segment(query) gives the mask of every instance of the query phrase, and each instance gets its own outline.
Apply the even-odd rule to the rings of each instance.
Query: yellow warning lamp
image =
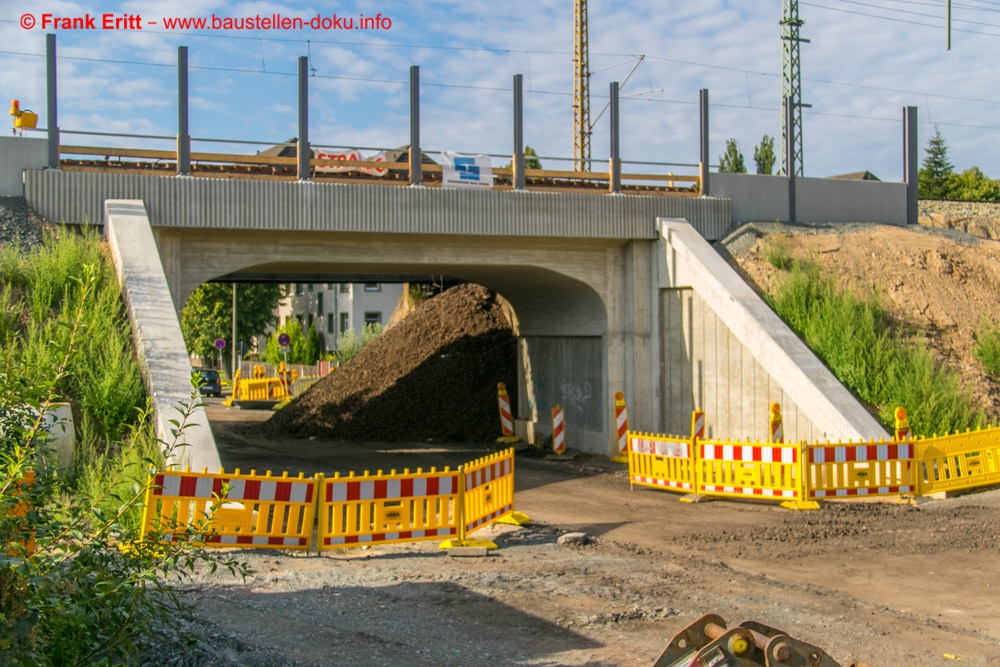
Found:
[[[37,125],[38,115],[29,109],[21,110],[19,105],[19,101],[15,99],[11,101],[10,113],[13,124],[12,133],[18,135],[23,135],[24,129],[35,129]]]

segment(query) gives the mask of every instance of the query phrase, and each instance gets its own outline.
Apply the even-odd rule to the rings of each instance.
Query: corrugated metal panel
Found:
[[[730,205],[728,199],[495,191],[478,191],[404,187],[134,175],[43,170],[25,172],[25,190],[29,205],[49,220],[76,223],[101,221],[104,199],[143,199],[153,226],[230,229],[381,232],[388,233],[635,239],[654,239],[656,217],[687,219],[704,237],[713,240],[723,237],[730,224]]]

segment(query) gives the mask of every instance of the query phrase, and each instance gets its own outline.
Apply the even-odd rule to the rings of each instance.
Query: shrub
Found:
[[[778,314],[830,368],[834,375],[863,401],[875,407],[882,422],[889,430],[893,426],[895,406],[907,408],[914,433],[940,433],[984,425],[986,416],[981,409],[974,409],[972,394],[963,387],[957,372],[934,364],[933,356],[922,342],[912,343],[899,323],[893,322],[881,304],[876,293],[839,292],[833,278],[822,275],[815,264],[796,261],[784,280],[779,283],[770,298],[772,306]]]
[[[1000,326],[994,325],[984,321],[975,335],[974,355],[983,365],[986,371],[995,378],[1000,380]]]
[[[202,563],[227,568],[235,574],[246,574],[246,568],[223,555],[202,550],[193,544],[204,525],[180,532],[181,539],[168,545],[155,544],[163,535],[154,533],[147,542],[134,542],[126,524],[140,511],[155,472],[161,470],[164,459],[155,448],[152,457],[143,456],[149,441],[133,436],[117,444],[122,456],[105,460],[105,469],[90,492],[61,496],[58,475],[38,464],[38,451],[45,438],[42,425],[48,404],[61,397],[59,390],[70,378],[70,365],[85,334],[86,304],[94,294],[100,272],[96,265],[83,265],[83,280],[69,280],[72,289],[64,292],[67,305],[59,316],[65,323],[64,335],[52,342],[48,355],[59,362],[42,374],[15,358],[19,348],[13,335],[5,338],[0,360],[0,541],[4,546],[0,561],[0,665],[109,665],[126,663],[135,639],[152,632],[154,620],[166,622],[178,602],[168,582]],[[131,436],[143,433],[148,412],[142,412]],[[182,409],[175,434],[183,431],[191,407]],[[169,456],[174,445],[169,443],[165,452]]]

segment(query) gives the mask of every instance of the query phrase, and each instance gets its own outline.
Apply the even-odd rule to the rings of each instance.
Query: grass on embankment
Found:
[[[983,410],[974,406],[972,394],[963,387],[958,372],[935,364],[931,353],[922,341],[917,341],[893,321],[875,293],[840,292],[834,278],[822,274],[818,265],[799,259],[771,264],[779,268],[785,267],[768,300],[776,312],[828,366],[837,378],[860,399],[874,407],[882,424],[891,432],[894,426],[894,410],[898,405],[906,408],[913,433],[921,435],[939,434],[985,425],[987,416]]]
[[[74,287],[83,276],[85,264],[98,266],[96,284],[85,302],[82,327],[69,363],[69,373],[57,387],[60,396],[74,404],[76,441],[74,473],[66,490],[90,497],[105,490],[117,467],[114,460],[126,456],[130,472],[112,485],[123,495],[132,484],[132,477],[144,476],[148,464],[141,459],[157,457],[159,449],[148,426],[135,430],[138,425],[138,409],[146,405],[145,391],[133,346],[131,330],[111,261],[95,229],[80,233],[65,227],[28,251],[9,245],[0,247],[0,345],[15,347],[17,363],[24,367],[29,382],[52,376],[60,362],[69,338]],[[117,509],[114,490],[103,504],[106,510]],[[139,516],[127,518],[130,528],[138,528]]]

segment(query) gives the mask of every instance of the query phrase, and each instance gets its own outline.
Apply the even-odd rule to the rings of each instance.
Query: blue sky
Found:
[[[278,142],[297,135],[297,57],[310,56],[310,135],[314,143],[370,147],[394,147],[408,143],[408,80],[410,64],[420,65],[422,84],[422,143],[427,149],[475,153],[511,153],[511,75],[524,74],[526,140],[541,156],[572,156],[572,0],[478,2],[470,0],[321,2],[136,0],[79,2],[44,0],[32,4],[0,0],[0,95],[41,113],[40,126],[45,126],[45,32],[40,26],[43,13],[62,17],[137,14],[158,24],[138,30],[59,30],[59,124],[63,129],[169,135],[176,133],[176,47],[188,45],[191,68],[191,132],[194,137]],[[919,106],[921,154],[936,125],[949,144],[951,160],[959,170],[975,165],[1000,179],[1000,1],[955,0],[952,51],[945,51],[944,0],[820,0],[799,3],[803,36],[812,41],[802,45],[803,99],[814,107],[805,114],[805,174],[813,177],[869,169],[885,181],[902,178],[902,106]],[[687,163],[698,162],[698,90],[711,90],[711,162],[716,163],[728,137],[736,137],[752,172],[752,150],[764,134],[780,135],[781,1],[590,0],[591,112],[595,118],[607,101],[608,82],[625,78],[639,54],[646,56],[621,92],[623,159]],[[190,31],[164,29],[163,18],[214,16],[224,18],[279,14],[288,17],[383,15],[392,25],[382,30]],[[608,157],[607,113],[593,130],[594,162]],[[118,139],[118,145],[170,148],[169,142]],[[65,136],[64,143],[105,143],[97,138]],[[19,24],[24,13],[33,15],[37,27],[26,31]],[[197,143],[194,150],[215,150],[221,147]],[[566,163],[546,162],[545,167],[566,168]]]

